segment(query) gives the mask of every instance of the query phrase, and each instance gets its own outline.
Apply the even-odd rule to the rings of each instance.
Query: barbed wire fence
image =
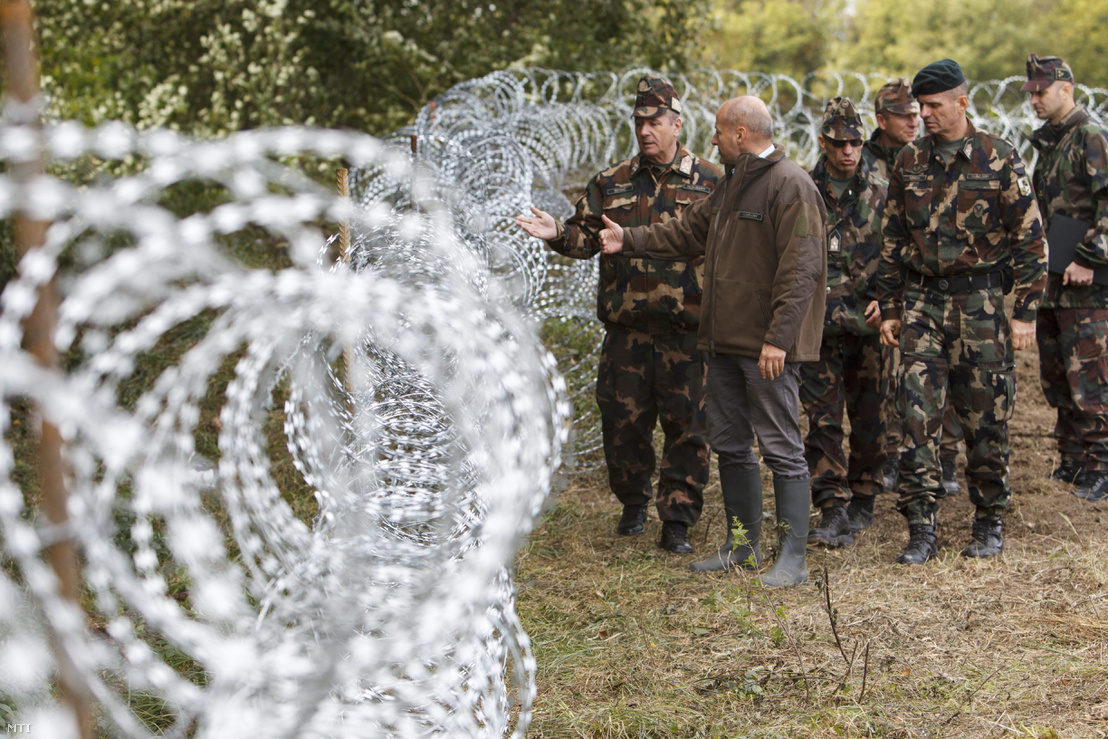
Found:
[[[31,125],[37,103],[8,104],[0,136],[0,214],[50,222],[42,246],[28,252],[0,302],[0,537],[5,566],[0,572],[0,696],[5,719],[51,737],[79,736],[80,728],[50,689],[61,672],[96,703],[104,732],[124,737],[524,736],[535,694],[535,664],[515,608],[510,564],[562,469],[592,466],[599,441],[591,394],[599,332],[594,314],[596,261],[565,261],[516,228],[513,218],[534,204],[563,218],[572,213],[571,195],[596,171],[635,152],[630,115],[640,68],[617,73],[575,74],[546,70],[505,71],[460,85],[425,107],[414,125],[382,141],[354,134],[294,128],[241,133],[219,141],[196,141],[165,131],[136,131],[125,126]],[[816,127],[825,97],[847,93],[865,110],[882,78],[860,75],[814,75],[800,81],[777,75],[702,70],[673,79],[686,107],[685,138],[690,149],[709,158],[714,112],[722,100],[740,93],[760,94],[771,106],[778,140],[804,165],[814,163]],[[8,436],[18,408],[30,402],[63,439],[68,521],[48,521],[25,496]],[[973,120],[1024,147],[1034,121],[1013,79],[973,85]],[[17,165],[38,157],[65,163],[87,154],[127,165],[135,173],[81,187],[42,173],[24,176]],[[65,367],[42,366],[24,347],[28,318],[49,283],[59,286],[54,347],[68,357]],[[261,231],[286,241],[293,266],[282,270],[250,269],[225,248],[226,238]],[[350,161],[353,204],[299,175],[282,162],[303,154]],[[294,515],[274,478],[274,454],[290,459],[320,511],[309,525]],[[81,601],[67,598],[42,554],[63,540],[80,552]],[[185,184],[219,191],[225,203],[180,219],[160,204],[163,193]],[[196,336],[192,346],[152,378],[136,378],[143,359],[181,330]],[[333,240],[320,223],[350,222],[351,267],[333,263]],[[171,720],[155,732],[136,711],[136,696],[157,702]],[[218,427],[218,455],[199,454],[194,436],[201,421]],[[1091,110],[1103,116],[1108,92],[1081,89]],[[214,378],[229,367],[230,378],[211,410]],[[277,419],[284,450],[271,450],[267,429]],[[125,386],[146,387],[132,406],[121,401]],[[571,406],[575,439],[568,460]]]

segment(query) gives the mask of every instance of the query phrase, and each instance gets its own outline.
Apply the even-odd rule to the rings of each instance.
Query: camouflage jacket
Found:
[[[878,294],[883,320],[901,318],[903,284],[915,274],[927,276],[966,276],[1008,272],[1015,286],[1014,319],[1034,321],[1046,280],[1045,242],[1032,186],[1017,151],[1006,140],[978,130],[967,120],[968,134],[963,146],[946,165],[929,136],[906,145],[897,158],[890,177],[882,230],[883,244],[878,276]]]
[[[863,143],[863,161],[868,161],[869,165],[877,172],[878,176],[887,181],[894,162],[902,147],[885,146],[878,143],[881,132],[880,128],[874,130],[869,139]]]
[[[844,333],[871,334],[877,332],[865,325],[865,309],[876,297],[876,277],[881,248],[881,218],[887,193],[887,182],[879,176],[864,157],[849,187],[843,193],[841,200],[837,198],[832,187],[831,177],[825,166],[825,157],[821,156],[810,174],[823,197],[827,210],[826,230],[827,238],[827,303],[824,328],[824,336],[837,335]]]
[[[1031,142],[1039,151],[1033,178],[1038,203],[1047,232],[1054,214],[1064,214],[1091,225],[1085,239],[1077,248],[1076,263],[1092,269],[1108,264],[1108,128],[1091,117],[1083,106],[1078,106],[1055,125],[1047,123],[1032,134]],[[1061,274],[1049,274],[1043,301],[1043,307],[1076,308],[1108,308],[1108,285],[1063,286]]]
[[[625,227],[650,225],[679,217],[689,205],[710,195],[722,173],[718,167],[691,154],[680,145],[674,162],[658,170],[639,155],[603,171],[591,179],[577,204],[575,215],[559,226],[558,237],[547,242],[554,251],[573,258],[588,259],[600,252],[599,232],[604,229],[600,214]],[[700,316],[703,256],[672,260],[600,254],[597,316],[605,325],[652,333],[697,331]]]

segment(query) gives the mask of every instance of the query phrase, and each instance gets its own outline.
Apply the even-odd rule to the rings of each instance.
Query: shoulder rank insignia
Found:
[[[837,231],[833,231],[828,240],[828,250],[832,253],[837,253],[841,251],[841,241],[839,233]]]
[[[1032,188],[1029,180],[1027,176],[1022,176],[1017,178],[1018,187],[1020,194],[1025,197],[1031,196],[1032,192]]]
[[[678,171],[682,174],[686,175],[690,175],[692,170],[692,156],[688,156],[683,158],[679,166]]]

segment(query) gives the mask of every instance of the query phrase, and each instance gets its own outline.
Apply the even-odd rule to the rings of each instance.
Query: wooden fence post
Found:
[[[1,0],[0,5],[0,27],[2,31],[5,81],[8,94],[18,105],[17,122],[42,131],[41,112],[37,106],[39,95],[38,59],[34,51],[33,14],[29,4],[23,0]],[[54,424],[44,419],[41,424],[37,453],[37,465],[41,488],[42,509],[48,521],[63,532],[68,524],[68,497],[64,482],[61,435]],[[56,277],[41,286],[34,309],[24,324],[24,346],[42,367],[52,369],[59,366],[54,338],[58,301]],[[54,636],[54,649],[58,663],[60,700],[72,710],[80,738],[92,738],[91,699],[74,666]],[[47,559],[58,579],[60,595],[79,609],[80,568],[72,538],[64,536],[46,548]],[[13,219],[16,247],[20,257],[44,245],[48,223],[34,219],[20,210]],[[44,173],[44,155],[40,145],[38,154],[13,164],[12,173],[17,182],[25,184]]]

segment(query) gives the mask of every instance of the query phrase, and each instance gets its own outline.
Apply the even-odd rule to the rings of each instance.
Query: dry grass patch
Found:
[[[879,498],[875,526],[845,550],[809,549],[810,586],[766,591],[747,573],[704,575],[689,572],[687,563],[709,552],[723,537],[718,483],[710,484],[704,518],[692,531],[696,555],[670,555],[655,547],[661,524],[652,518],[644,536],[620,537],[613,533],[619,510],[601,473],[579,477],[556,501],[518,560],[519,610],[539,662],[539,692],[531,737],[767,737],[1108,737],[1108,504],[1089,504],[1067,494],[1067,488],[1044,480],[1053,463],[1052,412],[1043,403],[1027,352],[1020,360],[1020,400],[1012,430],[1012,477],[1017,496],[1005,520],[1006,552],[994,561],[970,561],[957,554],[968,539],[974,510],[964,494],[944,502],[940,511],[941,558],[923,567],[906,568],[893,563],[908,537],[891,495]]]

